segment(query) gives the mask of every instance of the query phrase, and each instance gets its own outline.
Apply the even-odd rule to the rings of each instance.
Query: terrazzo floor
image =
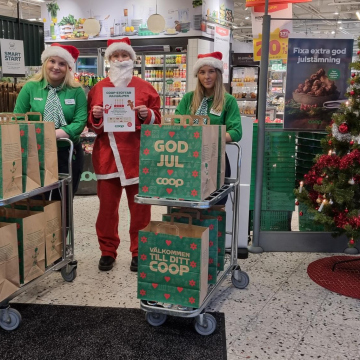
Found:
[[[226,317],[227,350],[228,360],[243,359],[273,360],[280,359],[297,360],[301,359],[352,360],[360,359],[359,335],[360,313],[360,301],[333,293],[319,286],[310,280],[306,271],[308,264],[315,260],[332,254],[304,253],[265,253],[261,254],[250,254],[248,259],[239,261],[240,266],[250,276],[250,283],[246,289],[240,290],[234,287],[229,277],[223,284],[210,305],[209,310],[224,312]],[[139,302],[136,298],[136,288],[137,274],[129,271],[130,261],[128,229],[129,219],[125,198],[121,203],[119,232],[122,239],[115,267],[109,272],[99,272],[98,265],[100,255],[94,226],[98,210],[98,200],[96,196],[77,196],[74,201],[75,255],[78,262],[77,278],[71,283],[65,283],[59,273],[51,274],[15,298],[13,302],[121,307],[139,308]],[[165,208],[153,207],[153,220],[159,220]]]

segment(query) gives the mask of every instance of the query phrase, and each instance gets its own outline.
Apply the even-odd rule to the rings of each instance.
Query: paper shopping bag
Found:
[[[203,200],[217,189],[218,139],[219,126],[203,125],[203,119],[199,117],[200,125],[193,125],[195,116],[176,116],[167,116],[160,125],[142,125],[141,130],[140,162],[139,175],[139,194],[143,196],[180,199],[199,201]],[[175,125],[175,120],[179,120],[181,124]],[[169,118],[169,122],[164,121]]]
[[[0,199],[13,197],[22,193],[22,165],[21,146],[19,125],[11,123],[11,117],[0,113]]]
[[[45,218],[43,212],[36,212],[25,210],[20,210],[12,208],[1,208],[0,211],[1,216],[0,221],[8,223],[15,223],[17,227],[18,248],[19,256],[20,283],[24,284],[43,274],[45,270]]]
[[[41,186],[39,160],[36,137],[35,126],[34,124],[19,122],[20,136],[21,141],[22,163],[22,188],[23,192],[28,192],[37,188]]]
[[[209,257],[208,261],[209,265],[208,274],[208,284],[215,284],[217,280],[217,273],[218,251],[218,221],[216,217],[214,217],[203,215],[196,209],[180,208],[171,208],[170,211],[171,214],[167,214],[162,216],[162,221],[170,221],[171,215],[172,214],[176,215],[173,218],[175,223],[179,222],[182,223],[189,223],[189,218],[190,216],[193,225],[201,226],[209,228]]]
[[[138,283],[138,298],[151,301],[156,301],[182,305],[196,308],[200,306],[204,299],[207,293],[208,260],[209,252],[208,248],[209,238],[209,230],[204,227],[195,226],[191,224],[171,223],[156,221],[151,221],[148,226],[139,232],[139,254]]]
[[[28,122],[35,125],[36,138],[38,151],[40,168],[41,186],[46,186],[58,181],[59,176],[58,173],[58,168],[57,145],[55,131],[55,126],[53,122],[43,122],[41,113],[29,112],[25,114],[29,120],[34,120],[38,119],[38,121],[30,121]]]
[[[222,187],[224,185],[225,175],[226,159],[225,161],[226,140],[226,126],[224,125],[219,125],[219,134],[218,155],[218,160],[217,181],[217,187],[218,189]]]
[[[0,222],[0,302],[2,301],[18,290],[20,286],[19,271],[19,266],[18,245],[16,225],[14,224],[4,223]]]
[[[212,216],[217,218],[218,222],[218,262],[217,266],[219,271],[224,270],[225,258],[226,231],[226,213],[225,208],[221,205],[215,205],[207,209],[198,209],[202,214]]]
[[[45,267],[50,265],[62,257],[62,229],[61,206],[61,202],[57,201],[37,200],[30,199],[17,202],[12,205],[17,209],[21,210],[40,211],[44,212],[45,218]]]

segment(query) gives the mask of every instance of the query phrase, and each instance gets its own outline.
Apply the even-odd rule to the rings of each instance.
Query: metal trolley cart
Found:
[[[247,273],[241,270],[237,263],[238,253],[238,244],[237,246],[239,223],[238,214],[240,190],[241,146],[237,143],[227,143],[227,145],[237,146],[237,161],[236,178],[225,178],[225,184],[203,201],[198,202],[160,198],[149,198],[137,195],[135,198],[135,203],[153,205],[172,207],[185,207],[197,209],[202,209],[209,208],[227,195],[233,192],[233,204],[232,231],[227,233],[231,238],[231,246],[230,263],[220,276],[215,284],[209,285],[207,294],[203,302],[200,307],[196,309],[178,306],[168,306],[162,303],[140,300],[140,306],[146,313],[146,319],[151,326],[159,326],[164,324],[168,315],[195,319],[195,329],[201,335],[210,335],[216,330],[216,320],[211,314],[207,314],[205,310],[215,293],[227,276],[231,274],[231,280],[234,286],[239,289],[245,289],[249,283],[249,277]]]
[[[0,199],[0,206],[11,204],[21,200],[27,199],[55,189],[61,189],[62,197],[61,201],[62,231],[63,253],[58,262],[47,267],[44,274],[24,285],[19,289],[8,297],[0,302],[0,327],[8,331],[17,329],[21,322],[21,315],[16,309],[10,308],[9,302],[14,298],[26,290],[40,280],[54,271],[60,271],[63,278],[66,282],[71,282],[76,278],[77,272],[77,262],[74,258],[74,239],[73,216],[73,199],[71,163],[73,154],[73,144],[71,140],[67,139],[58,139],[58,141],[65,141],[69,143],[70,147],[68,162],[69,174],[59,173],[59,180],[51,185],[39,188],[29,192],[5,199]]]

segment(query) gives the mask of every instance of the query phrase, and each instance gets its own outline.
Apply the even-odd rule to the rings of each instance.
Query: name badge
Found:
[[[75,103],[75,99],[65,99],[65,104],[68,105],[74,105]]]
[[[221,112],[218,112],[213,109],[211,109],[210,112],[210,114],[217,115],[215,116],[220,116],[221,114]]]
[[[35,101],[42,101],[44,99],[42,98],[34,98]]]

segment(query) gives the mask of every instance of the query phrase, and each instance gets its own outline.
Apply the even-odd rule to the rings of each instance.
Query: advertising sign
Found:
[[[270,27],[269,59],[287,59],[288,43],[288,39],[289,35],[292,31],[292,20],[272,20]],[[253,39],[254,55],[254,61],[261,61],[262,37],[262,31],[264,11],[265,11],[264,6],[257,6],[252,9],[252,28],[254,40]],[[292,4],[283,4],[281,5],[269,5],[268,11],[271,16],[277,18],[283,18],[285,19],[292,18]]]
[[[324,130],[326,126],[330,124],[332,115],[340,106],[341,103],[346,101],[347,81],[350,76],[350,70],[349,66],[352,60],[353,46],[353,39],[337,39],[291,38],[289,41],[289,50],[287,70],[288,74],[285,95],[285,105],[284,128],[291,129]]]
[[[113,87],[109,88],[103,88],[104,126],[104,132],[135,132],[135,112],[133,109],[135,101],[135,89],[130,87],[124,88]]]
[[[3,76],[25,76],[25,71],[24,50],[23,41],[19,40],[5,39],[1,39],[0,42],[1,50],[2,68],[2,72]]]
[[[223,55],[222,61],[223,61],[224,70],[223,77],[223,82],[228,84],[229,80],[229,63],[230,43],[230,29],[219,26],[215,26],[214,43],[214,51],[220,51]]]

